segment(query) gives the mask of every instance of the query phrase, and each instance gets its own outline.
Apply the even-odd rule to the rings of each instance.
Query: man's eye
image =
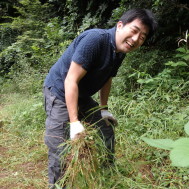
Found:
[[[130,28],[130,29],[132,33],[136,33],[137,32],[135,28],[131,27]]]
[[[143,42],[146,38],[144,36],[141,36],[140,38]]]
[[[134,34],[138,32],[136,30],[132,30],[132,34],[133,32]]]

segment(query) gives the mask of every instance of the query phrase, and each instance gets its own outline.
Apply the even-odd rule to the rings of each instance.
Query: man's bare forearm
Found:
[[[78,121],[78,107],[77,109],[78,105],[78,87],[77,83],[74,82],[69,80],[70,79],[66,79],[65,82],[65,96],[68,112],[69,114],[70,122],[73,122]]]
[[[72,61],[70,67],[70,68],[66,77],[65,82],[65,98],[69,115],[70,121],[71,122],[79,121],[78,120],[78,101],[79,91],[78,84],[81,79],[87,72],[87,71],[82,68],[82,66]]]
[[[112,78],[110,78],[101,89],[100,92],[100,105],[103,106],[107,106],[108,102],[108,99],[111,87],[112,82]]]

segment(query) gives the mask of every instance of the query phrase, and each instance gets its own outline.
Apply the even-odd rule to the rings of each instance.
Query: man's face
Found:
[[[140,47],[144,42],[145,41],[148,34],[149,30],[148,26],[144,25],[140,20],[141,19],[136,19],[129,23],[127,23],[124,27],[123,24],[120,20],[117,24],[117,27],[115,36],[116,46],[116,52],[128,53]]]

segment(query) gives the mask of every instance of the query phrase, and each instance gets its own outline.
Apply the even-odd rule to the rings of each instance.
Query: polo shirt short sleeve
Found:
[[[76,38],[75,44],[77,45],[75,49],[75,51],[72,57],[72,61],[77,62],[75,63],[81,64],[83,68],[87,71],[89,71],[92,66],[95,62],[95,61],[100,54],[100,45],[102,38],[103,37],[96,32],[94,31],[91,32],[85,33],[82,35],[77,39]]]

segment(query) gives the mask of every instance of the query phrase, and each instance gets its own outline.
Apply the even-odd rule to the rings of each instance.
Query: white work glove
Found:
[[[78,121],[70,123],[70,137],[72,141],[76,136],[78,134],[84,131],[85,130],[83,126],[80,121]]]
[[[113,116],[108,110],[101,110],[101,115],[102,117],[105,121],[108,126],[113,124],[114,125],[116,126],[118,124],[117,121]]]

